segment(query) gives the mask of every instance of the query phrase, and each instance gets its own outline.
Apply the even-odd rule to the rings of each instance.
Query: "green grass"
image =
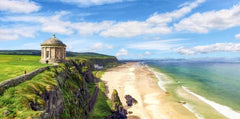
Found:
[[[111,106],[110,102],[106,96],[105,93],[105,85],[104,83],[100,81],[99,83],[100,85],[99,89],[100,88],[97,99],[96,98],[96,102],[93,109],[93,113],[90,116],[91,119],[104,119],[104,117],[111,115]],[[104,71],[98,71],[97,76],[99,79],[104,73]]]
[[[57,82],[54,78],[54,71],[53,73],[51,69],[45,71],[39,74],[32,79],[33,80],[26,81],[14,87],[12,87],[6,90],[5,91],[0,97],[0,118],[4,118],[3,113],[7,109],[10,113],[7,118],[16,118],[21,119],[31,117],[39,117],[41,114],[41,112],[32,110],[29,106],[29,103],[32,102],[40,107],[44,108],[45,104],[45,102],[39,95],[43,94],[47,89],[45,88],[47,87],[52,87],[57,86]]]
[[[102,71],[98,71],[96,75],[97,75],[97,77],[101,78],[102,76],[105,72],[105,70],[100,70]]]
[[[93,114],[90,115],[90,118],[93,119],[102,119],[107,116],[110,115],[111,115],[110,102],[107,98],[104,92],[105,92],[105,87],[103,82],[100,82],[100,91],[99,91],[97,99],[93,109]]]
[[[22,55],[1,55],[0,53],[0,82],[1,82],[8,79],[13,78],[17,76],[23,75],[25,70],[27,71],[27,73],[32,71],[35,70],[40,67],[47,66],[47,64],[41,64],[39,61],[41,57],[40,56]]]

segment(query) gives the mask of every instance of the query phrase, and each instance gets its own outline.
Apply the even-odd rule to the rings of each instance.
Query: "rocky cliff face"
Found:
[[[45,101],[46,102],[45,105],[45,109],[41,116],[41,118],[46,119],[46,118],[50,118],[51,117],[56,119],[60,117],[60,115],[63,111],[64,106],[64,102],[63,95],[60,88],[58,87],[54,87],[53,91],[52,89],[51,89],[48,91],[47,91],[42,95],[41,96]],[[32,109],[37,110],[38,110],[38,108],[33,106],[32,105]],[[48,88],[52,88],[53,87],[48,87]]]
[[[98,64],[105,67],[111,67],[118,64],[119,63],[116,57],[110,57],[112,58],[108,58],[104,59],[105,58],[101,59],[97,58],[93,58],[89,59],[90,63],[94,64]]]
[[[35,101],[30,102],[30,108],[35,111],[42,111],[41,118],[46,119],[52,118],[56,119],[69,118],[73,118],[82,119],[87,117],[89,113],[89,104],[90,96],[89,92],[87,88],[87,82],[94,82],[94,77],[91,72],[91,67],[87,61],[71,60],[61,65],[53,71],[58,84],[59,85],[55,86],[50,85],[45,87],[45,92],[41,94],[36,94],[39,96],[45,101],[45,106],[39,104],[34,102]]]
[[[94,78],[88,65],[87,66],[87,62],[83,61],[82,62],[78,61],[71,60],[58,67],[62,70],[56,71],[57,76],[56,79],[58,83],[58,87],[55,87],[53,91],[49,91],[44,94],[43,97],[46,102],[45,110],[42,116],[42,118],[70,118],[68,117],[75,118],[86,118],[89,112],[89,107],[88,102],[90,98],[90,95],[87,88],[87,83],[85,82],[93,82]]]

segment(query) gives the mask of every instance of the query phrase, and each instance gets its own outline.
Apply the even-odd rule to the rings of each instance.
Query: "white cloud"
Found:
[[[76,4],[81,7],[84,7],[98,5],[109,4],[114,3],[126,1],[130,1],[128,0],[60,0],[60,1],[73,4]]]
[[[88,35],[99,34],[100,36],[109,37],[131,37],[148,34],[164,34],[172,32],[172,28],[168,26],[168,23],[173,22],[174,20],[182,17],[188,13],[191,12],[192,9],[196,7],[201,3],[205,1],[206,0],[196,0],[196,1],[188,4],[184,6],[178,10],[171,12],[160,14],[155,13],[155,14],[145,21],[139,22],[139,21],[117,22],[109,21],[95,22],[97,23],[91,22],[73,22],[65,20],[60,19],[71,13],[65,11],[57,12],[55,15],[51,16],[14,16],[10,17],[0,18],[0,20],[5,21],[9,21],[22,22],[40,24],[41,26],[41,31],[46,32],[62,34],[69,35],[73,34],[76,30],[80,35]],[[82,3],[94,3],[94,4],[107,3],[111,1],[109,0],[90,0],[83,1],[71,0],[67,2],[75,3],[73,2]],[[110,2],[114,2],[114,0],[112,1]]]
[[[123,48],[119,50],[116,54],[117,57],[126,56],[128,55],[128,50],[127,50]]]
[[[179,9],[172,12],[168,12],[163,14],[158,14],[156,13],[152,15],[148,20],[147,18],[147,22],[150,23],[161,25],[165,25],[164,26],[168,23],[172,22],[172,21],[182,17],[191,12],[191,10],[197,7],[198,7],[199,4],[205,2],[205,0],[196,0],[195,2],[184,4],[186,5],[182,5],[183,7]]]
[[[0,28],[0,41],[15,40],[16,40],[22,37],[29,37],[33,38],[36,31],[35,32],[34,28],[28,27],[15,27],[11,28]]]
[[[61,18],[62,17],[68,14],[69,14],[69,12],[63,11],[56,13],[56,15],[49,17],[42,17],[38,20],[41,24],[42,22],[42,26],[41,30],[44,32],[56,33],[68,35],[72,34],[74,32],[72,28],[71,27],[71,22],[69,21],[62,21]]]
[[[197,1],[190,3],[179,9],[172,12],[160,14],[155,13],[149,18],[145,21],[142,22],[136,21],[120,22],[111,26],[111,27],[106,30],[101,32],[100,34],[101,36],[110,37],[108,36],[115,37],[130,37],[147,34],[163,34],[170,33],[172,30],[172,28],[168,26],[168,23],[170,23],[177,19],[181,18],[182,17],[191,12],[191,10],[195,8],[201,3],[205,1],[206,0],[197,0]]]
[[[71,28],[72,24],[70,21],[62,21],[61,18],[66,15],[70,13],[69,12],[63,11],[59,12],[56,12],[56,14],[52,16],[30,16],[26,15],[22,16],[15,16],[7,17],[0,19],[0,20],[5,21],[22,22],[31,23],[40,24],[41,28],[37,30],[40,30],[44,32],[55,33],[69,35],[73,33],[74,31],[72,27]]]
[[[187,48],[179,47],[181,48],[177,48],[176,51],[177,53],[187,55],[191,55],[195,54],[195,50],[194,52],[190,47],[189,49]]]
[[[0,0],[0,10],[3,11],[8,11],[14,13],[29,13],[37,11],[40,9],[40,6],[39,6],[34,2],[27,0]]]
[[[41,28],[40,30],[44,32],[54,33],[61,34],[70,35],[74,33],[76,30],[81,35],[93,35],[94,33],[98,33],[101,31],[106,29],[110,27],[113,23],[112,21],[105,21],[97,23],[87,22],[76,22],[74,23],[70,21],[64,21],[60,18],[66,17],[65,16],[71,13],[64,11],[60,11],[62,12],[56,12],[56,14],[52,16],[31,16],[27,15],[21,16],[13,16],[2,18],[0,18],[1,21],[5,21],[22,22],[31,23],[40,24]]]
[[[168,23],[173,22],[174,20],[182,17],[188,13],[191,12],[192,9],[196,7],[201,3],[205,1],[206,0],[196,0],[196,1],[188,4],[184,6],[178,10],[171,12],[160,14],[155,13],[155,14],[145,21],[141,22],[137,21],[119,22],[108,21],[96,22],[72,22],[68,20],[62,20],[61,18],[65,17],[66,16],[71,13],[65,11],[57,12],[52,16],[27,16],[29,15],[21,16],[14,16],[10,17],[0,18],[1,21],[8,21],[21,22],[32,23],[37,24],[41,26],[40,30],[43,32],[47,32],[61,34],[70,35],[74,33],[76,31],[81,35],[88,35],[99,34],[100,36],[109,37],[131,37],[148,34],[164,34],[172,32],[172,28],[168,26]],[[76,2],[77,1],[73,0],[69,2]],[[100,2],[98,0],[94,2]],[[88,2],[90,1],[86,1],[84,2]]]
[[[226,29],[231,27],[240,26],[240,4],[238,4],[229,9],[224,9],[217,11],[210,11],[202,13],[196,13],[187,18],[185,18],[178,23],[176,24],[174,24],[175,29],[179,31],[187,30],[188,31],[202,33],[207,33],[212,29]]]
[[[148,51],[147,51],[143,54],[146,55],[152,55],[152,53]]]
[[[159,51],[168,50],[172,50],[174,48],[179,47],[182,45],[178,43],[178,41],[182,41],[184,39],[171,39],[169,40],[154,41],[150,41],[144,42],[136,43],[128,45],[128,48],[134,49],[147,50],[161,50]]]
[[[27,43],[23,44],[22,48],[20,49],[41,49],[40,45],[39,44],[41,43],[37,42],[29,42],[31,43]]]
[[[61,39],[67,46],[67,50],[71,50],[69,51],[75,50],[73,51],[77,50],[73,48],[80,48],[78,47],[83,45],[81,44],[85,44],[86,41],[81,39],[82,40],[78,40],[74,39],[76,40],[68,39]]]
[[[80,35],[93,35],[95,33],[99,33],[101,31],[106,29],[110,27],[113,23],[112,21],[105,21],[98,23],[82,22],[78,23],[74,23],[72,24],[72,28],[76,29]]]
[[[160,40],[162,38],[158,37],[155,37],[152,39],[156,40]]]
[[[113,46],[108,44],[99,43],[95,43],[90,49],[90,51],[96,51],[108,49],[113,49]]]
[[[202,54],[216,52],[233,52],[240,51],[240,43],[235,44],[233,43],[218,43],[210,45],[198,46],[190,48],[185,48],[181,47],[176,49],[176,52],[182,54],[187,55]]]
[[[113,25],[109,28],[104,31],[101,32],[100,35],[106,37],[131,37],[146,34],[151,34],[158,33],[163,34],[172,32],[171,31],[171,29],[165,26],[158,26],[149,24],[146,22],[130,21],[128,22],[120,22],[116,24]]]
[[[236,40],[240,39],[240,34],[236,34],[235,37],[235,39],[238,39]]]

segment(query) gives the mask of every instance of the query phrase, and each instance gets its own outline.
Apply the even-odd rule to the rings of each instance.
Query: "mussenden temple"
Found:
[[[55,34],[53,34],[53,37],[48,39],[43,43],[41,45],[41,58],[40,62],[43,63],[49,63],[54,64],[52,63],[57,63],[65,61],[66,55],[66,45],[61,41],[55,37]]]

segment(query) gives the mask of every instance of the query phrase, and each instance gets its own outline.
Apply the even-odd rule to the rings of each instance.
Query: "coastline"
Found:
[[[117,89],[121,101],[122,101],[123,105],[127,110],[128,112],[132,112],[132,114],[128,114],[128,118],[133,118],[138,119],[136,118],[147,119],[160,119],[158,118],[165,119],[195,119],[197,118],[194,114],[184,107],[182,103],[177,102],[171,94],[167,93],[165,88],[160,86],[164,85],[164,81],[159,83],[159,81],[156,76],[158,76],[146,66],[140,64],[136,62],[129,62],[127,63],[112,69],[106,71],[102,78],[108,88],[108,93],[107,95],[109,99],[113,89]],[[126,103],[126,99],[123,97],[128,94],[130,95],[139,102],[131,107],[128,107]]]
[[[184,86],[182,86],[178,85],[181,87],[175,89],[178,91],[176,91],[177,97],[179,97],[184,100],[184,103],[186,100],[186,104],[183,105],[186,109],[193,113],[198,119],[203,119],[214,118],[225,119],[229,118],[230,119],[239,119],[240,117],[240,112],[238,112],[234,110],[229,107],[210,100],[191,91],[186,87]],[[166,74],[164,74],[154,68],[150,67],[146,65],[146,67],[155,74],[158,79],[160,84],[159,87],[162,89],[166,89],[165,84],[172,83],[168,81],[167,82],[163,81],[161,76]],[[180,82],[175,82],[175,84],[178,83]],[[171,80],[173,79],[168,79]],[[194,103],[191,102],[193,101]],[[212,113],[209,113],[210,112]]]
[[[158,84],[160,88],[166,92],[166,93],[170,93],[168,92],[167,92],[166,87],[165,89],[164,85],[170,83],[172,82],[168,80],[169,81],[162,81],[162,78],[159,76],[164,76],[166,79],[166,76],[162,73],[155,71],[155,69],[151,67],[150,67],[147,65],[145,65],[146,68],[153,73],[158,80]],[[183,104],[183,108],[184,107],[189,111],[195,115],[198,119],[205,119],[201,116],[203,115],[201,115],[194,111],[194,110],[190,104],[186,103],[187,104]],[[184,102],[186,101],[182,101],[180,102]]]
[[[188,89],[186,87],[182,86],[182,87],[184,90],[198,98],[204,102],[209,105],[217,111],[226,117],[232,119],[240,119],[240,113],[233,110],[229,107],[222,105],[210,100],[206,99],[206,98],[199,95],[193,92],[192,92]]]

